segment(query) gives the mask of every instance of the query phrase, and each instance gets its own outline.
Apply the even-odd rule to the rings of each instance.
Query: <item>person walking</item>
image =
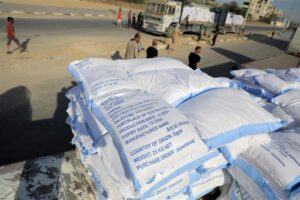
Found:
[[[212,46],[215,46],[217,38],[219,34],[219,25],[217,25],[216,28],[214,35],[212,39]]]
[[[14,41],[18,46],[18,48],[21,48],[20,43],[20,42],[16,37],[15,30],[13,24],[14,24],[14,20],[13,17],[7,17],[7,52],[5,53],[9,54],[13,54],[12,53],[10,50],[10,46],[12,41]]]
[[[135,28],[136,26],[136,15],[137,14],[133,13],[132,20],[132,24]]]
[[[129,10],[128,14],[127,25],[128,30],[131,26],[132,12],[132,10]]]
[[[156,47],[157,47],[157,41],[155,38],[152,43],[152,46],[148,47],[146,51],[147,55],[146,59],[147,58],[153,58],[158,57],[158,51]]]
[[[275,32],[274,30],[271,34],[271,39],[273,39],[275,34]]]
[[[138,54],[142,52],[143,50],[144,52],[144,49],[141,42],[142,37],[141,36],[141,32],[137,32],[136,35],[138,35],[140,39],[137,43],[138,47]]]
[[[193,70],[198,69],[200,68],[200,64],[201,58],[200,53],[201,55],[201,48],[200,46],[196,46],[195,51],[190,53],[188,58],[189,60],[189,68],[190,66]]]
[[[184,20],[185,22],[185,30],[187,30],[189,25],[189,15],[187,15]]]
[[[177,40],[180,34],[181,34],[179,29],[177,24],[173,29],[172,32],[171,36],[172,42],[171,50],[175,50],[175,46],[177,42]]]
[[[127,44],[126,52],[125,55],[125,59],[134,59],[138,57],[138,44],[140,41],[140,35],[138,34],[136,34],[133,39],[130,40]]]
[[[117,18],[117,26],[120,27],[121,27],[122,21],[122,8],[120,7],[118,11]]]
[[[200,25],[198,35],[197,41],[201,41],[202,37],[202,25]]]
[[[141,11],[138,15],[137,20],[137,24],[139,27],[140,29],[142,26],[142,13]]]

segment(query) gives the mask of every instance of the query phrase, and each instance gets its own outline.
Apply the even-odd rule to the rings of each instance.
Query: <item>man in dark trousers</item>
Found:
[[[131,26],[132,14],[132,10],[129,10],[128,14],[127,25],[128,30]]]
[[[201,58],[200,54],[201,52],[201,47],[199,46],[198,45],[195,49],[195,51],[190,53],[189,56],[189,68],[190,66],[193,70],[198,69],[200,68],[200,64]]]
[[[20,49],[21,47],[20,48],[20,44],[19,40],[15,37],[15,32],[13,24],[14,23],[14,19],[11,17],[7,17],[7,54],[12,54],[12,52],[11,52],[9,47],[10,47],[12,41],[13,41],[17,44]]]
[[[153,40],[152,45],[153,46],[148,47],[146,51],[147,55],[147,58],[153,58],[158,57],[158,50],[156,48],[157,44],[157,40]]]
[[[274,30],[271,35],[271,38],[272,40],[275,34]]]
[[[140,29],[142,26],[142,21],[143,15],[142,17],[142,13],[141,11],[138,15],[137,21],[137,25],[139,26]]]
[[[189,15],[187,15],[184,20],[185,22],[185,30],[187,30],[189,25]]]
[[[215,46],[216,41],[219,34],[219,25],[217,25],[215,31],[214,35],[212,39],[212,46]]]

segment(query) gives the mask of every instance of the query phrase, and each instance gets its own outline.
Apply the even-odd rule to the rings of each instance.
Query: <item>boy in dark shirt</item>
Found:
[[[201,52],[201,48],[202,47],[198,46],[195,48],[195,52],[191,52],[189,55],[189,67],[190,67],[194,70],[200,68],[200,62],[201,58],[200,54]]]
[[[156,48],[157,44],[157,40],[153,40],[152,45],[153,46],[148,47],[146,51],[147,55],[147,58],[153,58],[158,57],[158,50]]]

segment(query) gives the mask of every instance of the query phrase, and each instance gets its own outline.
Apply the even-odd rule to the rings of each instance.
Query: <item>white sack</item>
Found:
[[[292,68],[288,69],[266,69],[265,71],[269,73],[273,74],[277,76],[283,80],[287,81],[288,82],[300,82],[300,69],[298,68]]]
[[[129,91],[138,90],[142,89],[140,85],[135,81],[130,78],[126,70],[122,66],[118,65],[115,61],[104,59],[91,58],[89,59],[79,60],[71,63],[68,68],[75,80],[82,89],[86,100],[89,106],[92,103],[96,104],[100,103],[98,101],[105,95],[118,93],[122,91]]]
[[[282,108],[278,105],[264,101],[260,101],[258,104],[261,106],[270,113],[271,113],[276,117],[282,119],[286,124],[287,125],[283,128],[286,130],[293,129],[299,126],[299,122],[298,122],[289,114]]]
[[[235,166],[232,167],[228,169],[228,171],[231,174],[232,178],[238,182],[249,195],[250,193],[251,198],[255,200],[266,200],[267,198],[265,195],[255,182],[248,177],[244,172],[237,167]]]
[[[247,151],[242,153],[241,157],[245,158],[256,166],[259,170],[265,174],[269,175],[273,180],[277,182],[280,187],[285,190],[290,190],[296,185],[300,183],[300,160],[299,162],[300,154],[300,134],[297,132],[281,132],[283,133],[270,134],[271,141],[258,145],[251,146]]]
[[[254,76],[267,74],[264,70],[251,68],[248,68],[244,69],[234,70],[230,72],[235,78],[241,78],[254,77]]]
[[[288,91],[288,92],[273,99],[272,101],[276,104],[283,108],[285,112],[291,115],[297,122],[298,126],[300,126],[300,90],[291,90],[293,91]]]
[[[210,91],[204,93],[183,103],[179,108],[192,122],[198,131],[201,137],[210,148],[216,148],[224,145],[244,136],[259,134],[267,132],[271,132],[280,128],[283,126],[282,121],[270,114],[254,102],[248,94],[241,90],[223,88]]]
[[[175,108],[152,95],[138,92],[140,93],[129,93],[122,96],[114,96],[102,102],[99,106],[92,108],[93,112],[110,133],[117,147],[118,151],[126,163],[131,172],[136,191],[145,197],[172,178],[179,175],[175,170],[187,171],[198,166],[215,155],[208,155],[208,150],[191,123]]]
[[[300,89],[300,84],[298,83],[293,83],[285,81],[273,74],[268,74],[264,75],[260,75],[255,77],[255,80],[266,89],[275,94],[279,95],[284,93],[289,90],[298,89]]]
[[[221,170],[218,170],[214,172],[206,175],[205,175],[202,177],[197,181],[191,184],[191,195],[192,195],[194,199],[198,199],[212,191],[214,188],[227,184],[231,182],[231,179],[229,175],[225,171]]]
[[[126,69],[129,74],[132,75],[137,73],[149,71],[154,70],[173,69],[185,69],[192,70],[192,69],[180,61],[175,59],[163,57],[159,57],[157,58],[152,58],[148,59],[144,58],[132,59],[120,60],[116,60],[116,63]]]
[[[67,110],[67,112],[72,119],[76,119],[73,113],[77,113],[77,116],[81,114],[82,117],[87,123],[90,129],[90,133],[89,133],[94,143],[97,143],[100,137],[103,135],[107,134],[107,130],[105,128],[96,118],[87,107],[89,105],[87,105],[79,86],[77,86],[69,90],[66,94],[67,98],[70,99],[71,103],[72,103]]]
[[[246,136],[238,139],[230,143],[229,143],[222,147],[220,147],[220,150],[221,152],[230,163],[234,163],[234,160],[242,153],[247,150],[250,146],[262,143],[266,141],[270,141],[271,139],[269,135],[270,134],[261,134],[257,135],[251,136]]]
[[[186,100],[192,97],[209,90],[218,88],[229,87],[233,84],[229,81],[221,79],[216,79],[207,75],[199,70],[194,71],[183,69],[165,69],[167,70],[153,71],[149,71],[133,75],[132,78],[137,81],[145,88],[147,92],[154,94],[174,106],[177,106]]]

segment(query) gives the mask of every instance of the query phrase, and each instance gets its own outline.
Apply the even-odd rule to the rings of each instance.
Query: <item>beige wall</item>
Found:
[[[271,0],[250,0],[249,13],[251,15],[251,19],[254,20],[258,20],[262,17],[265,17],[268,13],[271,6],[272,2]]]

